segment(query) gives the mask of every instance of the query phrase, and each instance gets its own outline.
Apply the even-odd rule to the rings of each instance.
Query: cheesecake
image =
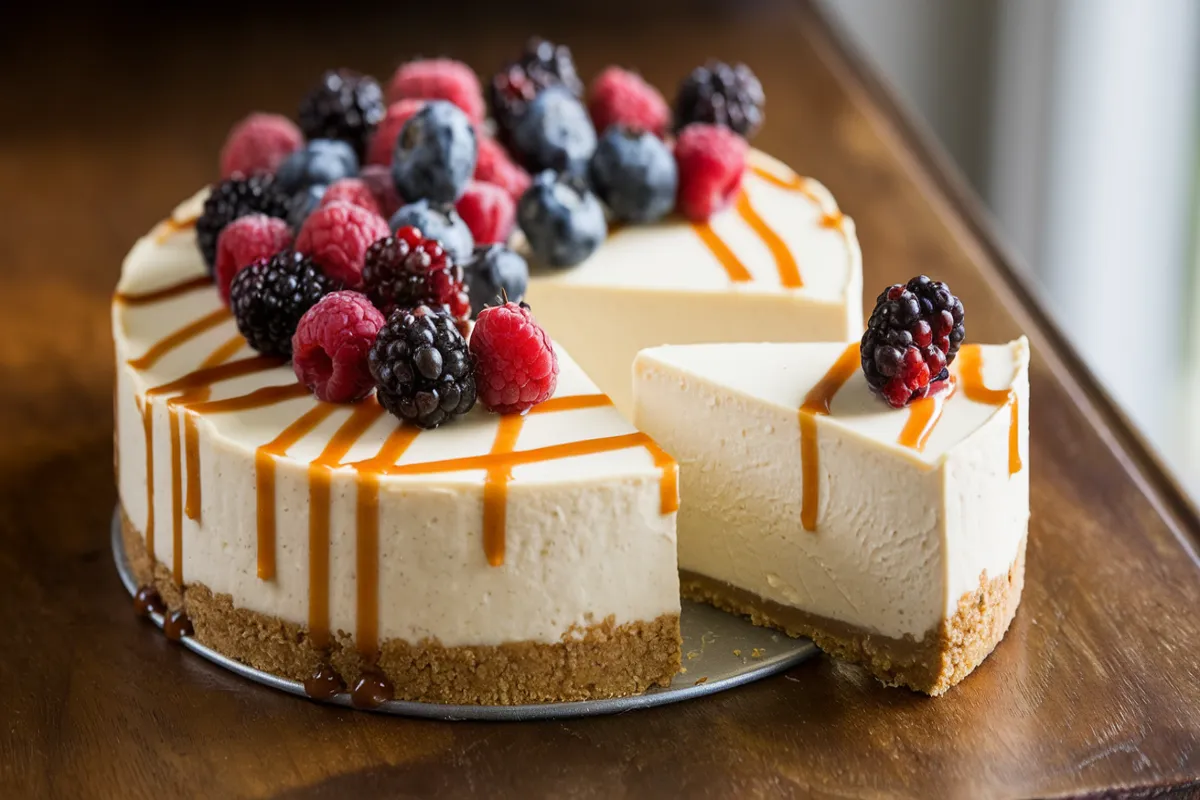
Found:
[[[639,353],[634,370],[635,423],[678,460],[680,469],[679,558],[683,596],[708,602],[792,635],[810,637],[828,653],[863,664],[882,681],[938,696],[963,679],[990,653],[1010,625],[1021,595],[1029,504],[1028,449],[1028,343],[1024,338],[1004,345],[963,344],[942,389],[903,408],[892,408],[871,391],[860,365],[860,343],[738,343],[658,347]]]

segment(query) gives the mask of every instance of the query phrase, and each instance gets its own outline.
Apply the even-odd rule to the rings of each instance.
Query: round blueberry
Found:
[[[674,205],[678,184],[678,172],[675,159],[663,141],[651,133],[632,131],[622,126],[612,126],[602,136],[590,165],[591,184],[617,220],[641,223],[656,221],[670,212]]]
[[[393,179],[401,196],[410,200],[427,199],[436,202],[452,203],[461,196],[474,172],[477,156],[477,143],[474,129],[465,114],[454,104],[443,100],[435,100],[427,103],[404,124],[397,139],[392,166]]]
[[[548,170],[538,174],[518,203],[518,223],[527,238],[530,247],[539,262],[555,267],[571,266],[582,262],[596,250],[607,236],[607,225],[602,205],[580,177],[555,173]]]
[[[276,174],[276,183],[287,193],[294,194],[315,184],[327,185],[337,180],[357,175],[359,168],[358,159],[350,145],[340,140],[315,139],[308,142],[305,147],[289,155],[280,166]]]
[[[549,169],[561,172],[584,174],[597,144],[595,129],[585,108],[569,90],[561,86],[553,86],[540,92],[517,122],[512,135],[514,147],[531,171]]]
[[[528,264],[522,256],[504,245],[493,244],[477,247],[471,259],[465,266],[465,274],[472,310],[472,317],[476,317],[485,307],[499,305],[506,301],[521,302],[527,289],[529,274]]]
[[[288,223],[294,232],[298,232],[306,219],[320,204],[328,187],[323,184],[314,184],[294,194],[289,202]]]
[[[389,226],[393,232],[402,227],[411,226],[420,230],[425,237],[437,239],[458,265],[465,264],[471,257],[474,246],[474,240],[469,228],[451,204],[431,203],[427,200],[422,200],[401,207],[390,219]]]

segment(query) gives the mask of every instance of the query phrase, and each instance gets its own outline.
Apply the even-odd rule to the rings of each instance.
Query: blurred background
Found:
[[[1179,476],[1194,498],[1200,497],[1200,229],[1200,165],[1197,158],[1197,123],[1200,113],[1200,4],[1194,0],[822,0],[824,7],[942,143],[994,215],[999,229],[1039,286],[1047,307],[1106,388]]]

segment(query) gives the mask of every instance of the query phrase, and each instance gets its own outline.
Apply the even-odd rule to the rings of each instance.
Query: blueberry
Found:
[[[401,196],[409,200],[426,199],[437,202],[453,203],[461,196],[474,172],[477,156],[477,144],[475,132],[467,117],[455,104],[442,100],[435,100],[427,103],[404,124],[397,139],[392,168],[393,179]]]
[[[288,223],[294,232],[298,232],[306,219],[319,205],[327,189],[325,184],[314,184],[294,194],[289,202]]]
[[[554,173],[548,170],[539,173],[518,203],[518,222],[539,262],[555,267],[570,266],[580,263],[593,253],[607,236],[607,224],[602,206],[594,194],[589,190],[581,177]]]
[[[459,266],[470,260],[474,244],[474,240],[469,228],[451,204],[431,203],[427,200],[421,200],[401,207],[390,219],[389,226],[393,232],[402,227],[409,226],[418,228],[426,238],[437,239]]]
[[[289,155],[280,166],[276,174],[276,184],[290,195],[317,184],[327,185],[337,180],[357,175],[359,168],[358,159],[350,145],[340,140],[315,139],[308,142],[305,147]]]
[[[520,255],[504,245],[495,244],[477,247],[471,259],[465,266],[465,275],[472,308],[472,317],[476,317],[484,307],[502,304],[505,298],[509,301],[518,302],[523,298],[528,285],[529,269],[526,260]]]
[[[678,183],[678,171],[674,157],[663,142],[651,133],[631,131],[623,126],[612,126],[602,136],[590,165],[591,183],[598,195],[608,206],[617,220],[633,222],[654,222],[669,213],[674,205]]]
[[[517,122],[512,135],[514,147],[531,171],[550,169],[562,172],[585,173],[588,162],[596,148],[596,133],[588,114],[579,100],[565,87],[553,86],[540,92]]]

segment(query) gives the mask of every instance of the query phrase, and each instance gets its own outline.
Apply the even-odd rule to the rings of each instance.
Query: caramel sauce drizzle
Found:
[[[638,447],[648,448],[654,442],[646,433],[639,432],[582,440],[505,454],[489,454],[394,466],[383,470],[382,474],[391,476],[406,475],[436,474],[494,468],[498,463],[510,463],[513,467],[540,462],[609,452]]]
[[[708,222],[703,223],[693,222],[691,227],[725,270],[731,282],[748,282],[752,280],[752,275],[744,264],[716,232]]]
[[[187,293],[204,288],[210,288],[214,285],[212,279],[207,276],[201,276],[188,279],[179,283],[145,293],[132,293],[116,292],[113,297],[114,301],[127,306],[138,306],[157,303]]]
[[[184,418],[184,448],[187,478],[184,512],[188,518],[198,522],[200,518],[201,496],[201,485],[199,473],[199,445],[196,413],[188,413]],[[229,360],[246,344],[244,339],[239,333],[227,341],[200,364],[202,369],[216,366]],[[190,409],[192,402],[202,402],[208,399],[211,394],[211,386],[196,391],[195,399],[186,403],[180,402],[181,407]]]
[[[589,394],[587,395],[577,395],[562,397],[553,397],[534,407],[527,413],[531,415],[611,406],[613,401],[605,394]]]
[[[505,556],[506,534],[507,486],[512,477],[513,464],[505,457],[512,455],[525,420],[525,416],[510,414],[501,416],[490,455],[496,456],[487,470],[483,490],[483,515],[482,536],[485,555],[490,566],[503,566]]]
[[[133,368],[140,371],[150,368],[165,355],[190,340],[232,318],[231,312],[223,307],[213,311],[197,320],[170,334],[150,347],[145,354],[138,358],[129,360],[128,364]]]
[[[898,444],[918,451],[923,452],[933,431],[940,419],[944,408],[944,404],[954,393],[957,387],[957,382],[952,375],[947,384],[936,393],[917,400],[909,406],[909,416],[897,440]]]
[[[805,531],[816,531],[819,497],[819,461],[816,422],[815,415],[828,415],[833,397],[860,366],[859,343],[850,343],[830,369],[807,394],[799,411],[799,421],[801,438],[802,486],[802,502],[801,521]]]
[[[786,288],[799,288],[804,286],[796,259],[787,245],[775,230],[771,228],[752,206],[747,193],[743,191],[738,196],[735,203],[736,211],[753,231],[759,236],[770,251],[776,263],[781,285]]]
[[[980,403],[998,406],[1008,404],[1011,408],[1010,414],[1008,467],[1010,476],[1022,469],[1022,461],[1019,450],[1019,419],[1018,400],[1015,390],[1010,389],[1002,390],[990,389],[985,385],[982,374],[982,353],[979,345],[970,344],[961,346],[957,358],[959,376],[964,393],[968,399]]]
[[[165,242],[175,235],[184,231],[189,230],[195,227],[198,217],[193,216],[183,219],[178,219],[174,217],[170,217],[162,222],[159,226],[155,239],[156,243],[161,244]]]

